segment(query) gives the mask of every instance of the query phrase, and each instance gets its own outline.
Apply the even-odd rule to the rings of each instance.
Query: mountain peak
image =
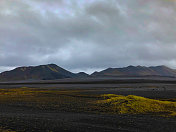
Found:
[[[84,72],[80,72],[76,74],[76,77],[88,77],[90,75]]]
[[[77,75],[60,67],[55,64],[48,64],[46,65],[33,66],[25,67],[20,67],[16,68],[13,70],[1,73],[0,76],[0,80],[3,81],[7,81],[24,80],[51,80],[55,79],[70,78]]]
[[[173,76],[171,77],[176,76],[176,71],[163,65],[159,66],[148,67],[142,66],[138,65],[140,66],[133,66],[132,65],[122,68],[109,68],[100,72],[98,72],[91,74],[94,76]]]
[[[160,66],[157,67],[166,68],[170,68],[164,65],[160,65]]]
[[[58,65],[51,63],[52,64],[47,64],[47,66],[60,67]]]
[[[148,68],[163,68],[172,69],[164,65],[160,65],[158,66],[151,66]]]
[[[7,81],[26,80],[50,80],[68,78],[72,78],[79,77],[77,78],[89,77],[89,75],[83,72],[82,72],[75,74],[58,66],[55,64],[46,64],[48,65],[30,66],[26,67],[26,66],[16,68],[10,71],[5,71],[7,72],[0,73],[0,81]],[[104,76],[108,77],[125,76],[169,76],[176,77],[176,70],[169,68],[168,67],[163,65],[159,66],[154,66],[148,67],[137,65],[139,66],[134,66],[130,65],[130,66],[122,68],[108,68],[102,71],[98,72],[94,72],[94,73],[90,75],[95,77]]]
[[[147,67],[139,65],[137,66],[130,65],[125,68],[147,68]]]

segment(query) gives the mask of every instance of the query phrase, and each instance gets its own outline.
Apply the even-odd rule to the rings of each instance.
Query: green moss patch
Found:
[[[100,108],[106,112],[116,113],[121,114],[144,114],[153,113],[163,115],[167,115],[176,116],[176,102],[167,101],[163,101],[151,99],[146,98],[138,96],[130,95],[126,96],[111,94],[108,94],[100,96],[105,100],[100,100],[96,102]]]

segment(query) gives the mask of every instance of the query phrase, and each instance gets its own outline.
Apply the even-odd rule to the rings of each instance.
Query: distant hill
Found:
[[[25,80],[52,80],[56,79],[69,78],[76,77],[77,75],[62,68],[54,64],[50,64],[46,65],[35,66],[23,67],[19,67],[15,69],[10,71],[2,72],[0,75],[0,81],[8,81]]]
[[[105,70],[99,72],[95,72],[90,76],[98,77],[103,76],[107,76],[105,77],[112,76],[110,77],[115,76],[172,76],[176,77],[176,70],[169,68],[165,66],[148,67],[142,66],[127,66],[129,67],[119,68],[109,68]]]
[[[89,77],[89,74],[88,74],[84,72],[80,72],[76,74],[76,77],[80,78],[85,77]]]
[[[83,72],[75,73],[73,73],[58,66],[54,64],[50,64],[46,65],[33,66],[25,67],[20,67],[16,68],[13,70],[0,73],[0,81],[10,81],[33,80],[52,80],[68,78],[79,78],[94,77],[92,78],[101,77],[119,77],[123,76],[127,77],[136,76],[161,76],[176,77],[176,70],[169,68],[165,66],[148,67],[142,66],[130,66],[122,68],[109,68],[105,70],[98,72],[94,72],[94,73],[90,75]]]

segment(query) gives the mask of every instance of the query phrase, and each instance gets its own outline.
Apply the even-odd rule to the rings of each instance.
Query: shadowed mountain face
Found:
[[[89,74],[88,74],[84,72],[80,72],[76,74],[76,77],[80,78],[85,77],[89,77]]]
[[[129,67],[119,68],[109,68],[105,70],[99,72],[95,72],[91,75],[94,76],[176,76],[176,70],[169,68],[165,66],[148,67],[142,66],[127,66]]]
[[[50,64],[46,65],[42,65],[33,67],[34,66],[26,67],[20,67],[13,70],[4,72],[0,74],[0,81],[7,81],[24,80],[49,80],[58,79],[67,78],[71,78],[76,76],[76,74],[70,72],[54,64]]]

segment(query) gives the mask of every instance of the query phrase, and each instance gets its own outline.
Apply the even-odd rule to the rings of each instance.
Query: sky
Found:
[[[165,65],[175,69],[176,67],[176,0],[0,0],[0,72],[12,69],[19,66],[31,66],[54,63],[73,72],[84,71],[89,73],[110,67],[122,67],[130,65],[137,65],[148,66]]]

